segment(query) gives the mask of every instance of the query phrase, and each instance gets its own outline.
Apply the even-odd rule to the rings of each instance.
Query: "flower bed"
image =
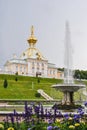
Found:
[[[18,114],[15,109],[14,112],[7,115],[3,122],[1,122],[0,126],[0,130],[87,130],[87,117],[84,113],[82,108],[79,108],[76,114],[72,114],[72,113],[69,114],[65,113],[67,114],[62,114],[57,108],[48,110],[44,108],[42,104],[36,105],[33,104],[28,106],[27,102],[25,102],[25,109],[23,113],[22,114]],[[86,102],[85,105],[87,105]]]

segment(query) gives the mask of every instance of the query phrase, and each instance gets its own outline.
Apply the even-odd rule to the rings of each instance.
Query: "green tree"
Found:
[[[15,77],[15,81],[18,81],[18,79],[19,78]]]
[[[74,77],[74,78],[79,79],[87,79],[87,71],[81,70],[75,70]]]
[[[7,79],[5,79],[4,82],[3,86],[5,87],[3,88],[7,88],[8,84]]]
[[[64,71],[64,68],[58,68],[59,71]]]

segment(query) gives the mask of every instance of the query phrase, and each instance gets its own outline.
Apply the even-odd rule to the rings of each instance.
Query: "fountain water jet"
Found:
[[[70,36],[69,25],[67,21],[66,24],[66,29],[65,44],[65,60],[64,75],[64,83],[62,84],[57,84],[52,86],[52,87],[57,89],[63,92],[64,94],[64,95],[63,99],[62,104],[69,105],[74,104],[74,102],[73,98],[74,92],[78,91],[80,89],[85,87],[85,85],[79,84],[75,84],[74,81],[73,76],[72,61],[72,49],[70,40]]]

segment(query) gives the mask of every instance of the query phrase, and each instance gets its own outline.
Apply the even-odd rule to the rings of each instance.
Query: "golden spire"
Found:
[[[34,36],[34,28],[35,27],[31,26],[31,36],[27,39],[29,40],[27,40],[30,46],[30,47],[34,47],[34,46],[37,41],[37,40]]]
[[[35,35],[34,34],[34,28],[32,24],[31,31],[31,36]]]

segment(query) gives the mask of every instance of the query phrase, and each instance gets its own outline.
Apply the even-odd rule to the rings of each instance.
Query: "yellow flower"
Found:
[[[60,119],[56,119],[56,122],[60,123],[62,121]]]
[[[0,125],[0,129],[4,130],[2,129],[4,129],[4,127],[1,123]]]
[[[68,120],[72,120],[71,116],[70,118],[69,116]]]
[[[85,125],[85,122],[83,121],[80,122]]]
[[[14,128],[12,127],[10,127],[6,130],[14,130]]]
[[[76,123],[75,126],[76,127],[80,126],[80,124],[78,123]]]
[[[69,129],[75,129],[75,126],[71,125],[70,124]]]

